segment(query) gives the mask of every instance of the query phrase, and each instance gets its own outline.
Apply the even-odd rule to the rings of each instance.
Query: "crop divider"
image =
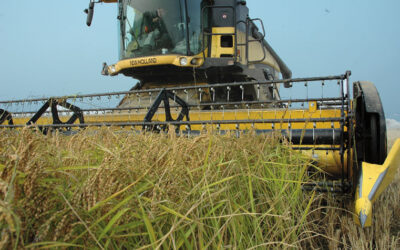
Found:
[[[30,126],[35,125],[38,121],[49,108],[51,109],[52,121],[52,125],[62,125],[68,132],[72,128],[68,126],[74,124],[78,119],[80,124],[84,124],[84,120],[83,113],[80,108],[67,102],[65,99],[61,99],[49,98],[34,116],[28,121],[26,125]],[[73,115],[65,122],[60,121],[58,106],[60,106],[68,110],[73,112]],[[38,128],[43,134],[47,134],[50,127],[40,126],[39,124]],[[61,130],[61,127],[57,128]]]
[[[8,123],[8,125],[13,125],[13,121],[11,113],[3,109],[0,109],[0,125],[4,123],[6,120]]]

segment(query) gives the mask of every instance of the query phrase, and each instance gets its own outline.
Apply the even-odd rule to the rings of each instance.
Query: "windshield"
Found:
[[[155,55],[168,54],[194,55],[200,53],[202,48],[201,20],[200,16],[201,10],[201,0],[126,0],[127,1],[120,1],[120,59],[140,57]],[[187,9],[188,15],[190,20],[186,20],[185,10]],[[188,6],[184,5],[186,1],[188,2]]]

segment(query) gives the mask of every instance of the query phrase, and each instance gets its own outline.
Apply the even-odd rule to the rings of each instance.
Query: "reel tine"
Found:
[[[141,95],[138,93],[136,93],[136,95],[138,99],[138,107],[139,107],[137,111],[138,113],[140,106],[141,108]]]
[[[152,92],[149,92],[149,100],[151,106],[152,103]]]
[[[210,92],[212,92],[212,101],[215,102],[215,90],[212,86],[210,89]]]
[[[186,101],[188,104],[189,100],[189,94],[187,89],[184,89],[183,91],[186,95]]]
[[[203,102],[202,101],[202,95],[203,91],[202,88],[200,88],[198,89],[199,93],[199,103]]]

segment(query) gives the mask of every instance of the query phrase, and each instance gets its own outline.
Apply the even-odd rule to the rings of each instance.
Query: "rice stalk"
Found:
[[[56,133],[45,136],[28,130],[8,131],[0,136],[0,216],[2,235],[0,242],[5,248],[68,248],[79,247],[86,248],[139,249],[166,248],[177,249],[232,248],[236,249],[273,248],[366,248],[370,247],[389,248],[399,247],[399,226],[393,218],[400,216],[399,173],[393,184],[374,207],[376,224],[369,231],[355,227],[350,214],[351,206],[340,197],[303,192],[302,184],[310,182],[312,177],[307,173],[309,168],[316,169],[308,158],[290,149],[286,142],[282,143],[274,136],[243,134],[240,138],[230,135],[217,135],[209,133],[194,138],[178,137],[173,134],[144,134],[116,133],[111,129],[102,129],[94,131],[87,130],[71,137]]]

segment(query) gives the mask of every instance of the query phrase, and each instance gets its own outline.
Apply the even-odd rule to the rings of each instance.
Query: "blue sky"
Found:
[[[247,0],[251,16],[263,19],[268,41],[292,70],[294,77],[318,76],[342,74],[347,70],[352,70],[351,81],[366,80],[374,82],[379,90],[387,117],[400,120],[399,80],[397,74],[400,67],[400,0],[281,0],[277,1],[261,0]],[[89,0],[50,0],[32,1],[0,1],[0,100],[55,95],[104,92],[130,89],[137,81],[123,76],[113,77],[100,76],[102,62],[114,63],[118,60],[116,4],[97,4],[92,27],[88,28],[85,23],[86,19],[83,9],[87,7]]]

